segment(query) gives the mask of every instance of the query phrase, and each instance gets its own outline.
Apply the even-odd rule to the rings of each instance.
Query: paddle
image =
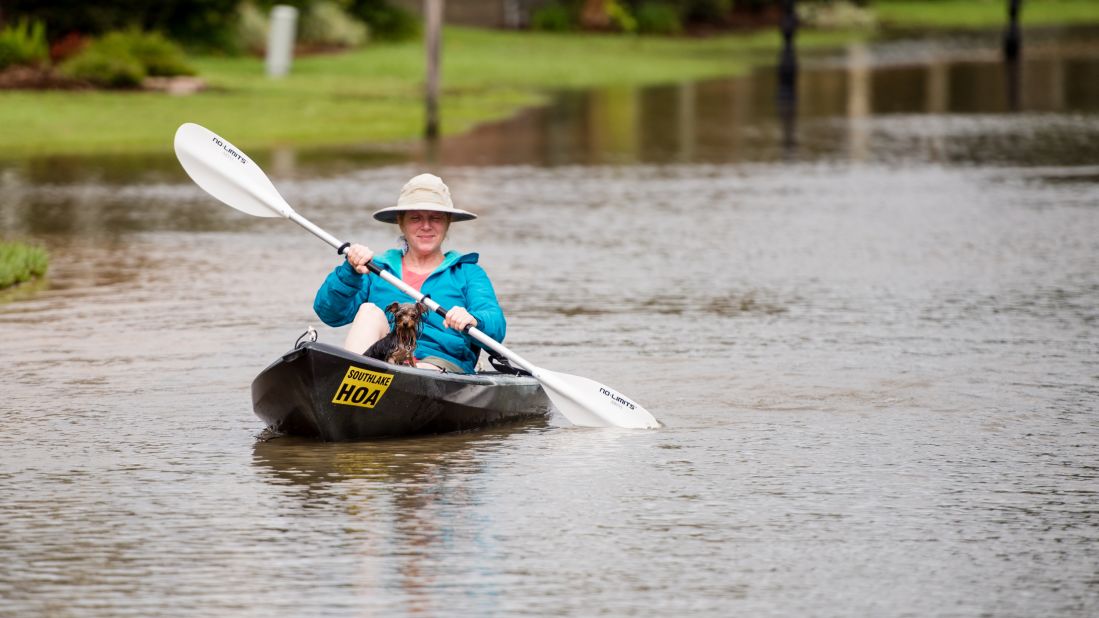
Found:
[[[350,244],[340,241],[295,212],[283,198],[262,170],[238,148],[207,129],[192,123],[184,123],[176,132],[174,143],[176,154],[185,171],[200,187],[225,204],[247,214],[260,217],[280,217],[290,219],[333,247],[342,255]],[[465,331],[481,345],[528,372],[538,380],[554,405],[569,421],[578,426],[614,426],[630,428],[656,428],[660,423],[643,407],[613,389],[587,378],[547,370],[536,366],[472,326]],[[387,271],[370,262],[369,270],[417,301],[423,302],[431,310],[444,317],[448,312],[432,299],[423,295]]]

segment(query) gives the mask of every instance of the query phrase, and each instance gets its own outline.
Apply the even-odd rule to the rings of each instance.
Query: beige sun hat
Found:
[[[381,209],[373,213],[373,217],[377,220],[389,223],[397,223],[397,216],[399,212],[415,210],[424,210],[442,212],[450,214],[452,222],[472,220],[476,218],[475,214],[454,207],[448,186],[439,177],[429,173],[425,173],[414,177],[406,183],[402,189],[396,206]]]

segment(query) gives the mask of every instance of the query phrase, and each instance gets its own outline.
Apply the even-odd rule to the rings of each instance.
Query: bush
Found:
[[[132,88],[140,86],[147,74],[142,64],[131,55],[116,55],[94,45],[61,65],[60,69],[62,74],[71,78],[86,81],[100,87],[109,88]]]
[[[564,32],[574,30],[576,26],[576,19],[571,8],[556,2],[552,2],[536,10],[531,17],[531,28],[535,30],[555,32]]]
[[[321,0],[310,5],[303,15],[298,38],[302,43],[326,46],[347,47],[355,47],[363,45],[368,39],[368,29],[365,23],[354,18],[333,1]]]
[[[639,6],[635,14],[638,32],[646,34],[654,34],[673,35],[681,33],[683,29],[679,13],[674,7],[663,2],[646,1]]]
[[[44,24],[40,21],[32,21],[22,18],[17,24],[3,28],[0,32],[0,71],[12,65],[34,65],[42,63],[48,60],[48,45],[46,40]]]
[[[152,2],[145,0],[97,0],[93,2],[79,2],[72,0],[1,0],[0,4],[5,19],[23,17],[44,21],[50,40],[74,32],[94,36],[135,26],[146,31],[161,31],[173,39],[198,48],[223,50],[232,45],[232,36],[235,32],[238,0],[159,0]]]
[[[46,273],[48,266],[48,255],[43,249],[21,243],[0,241],[0,288],[4,288],[42,276]]]
[[[49,53],[52,62],[59,62],[74,56],[86,47],[90,38],[75,32],[71,32],[59,38],[50,42]]]
[[[386,0],[348,0],[348,13],[367,24],[371,38],[381,41],[400,41],[413,39],[419,36],[421,31],[421,23],[419,18],[406,10],[389,4]]]
[[[146,76],[163,76],[194,75],[195,71],[188,65],[181,49],[158,33],[145,33],[135,30],[123,32],[114,32],[92,42],[83,51],[61,65],[61,72],[68,77],[87,81],[98,86],[110,88],[138,87]]]
[[[145,33],[135,30],[124,32],[116,32],[105,35],[98,43],[106,49],[122,55],[128,54],[140,62],[148,75],[168,77],[183,75],[194,75],[195,71],[187,62],[186,57],[181,48],[158,33],[153,32]]]
[[[626,5],[615,0],[607,0],[605,6],[610,22],[614,28],[622,32],[628,33],[632,33],[636,32],[638,27],[636,19],[631,13]]]

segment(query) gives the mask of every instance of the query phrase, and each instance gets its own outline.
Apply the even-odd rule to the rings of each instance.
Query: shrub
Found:
[[[47,61],[49,52],[43,21],[21,19],[17,24],[3,28],[0,32],[0,70],[13,65],[34,65]]]
[[[44,275],[48,267],[48,255],[43,249],[21,243],[0,241],[0,288],[8,287]]]
[[[198,48],[222,50],[231,44],[237,17],[236,8],[240,0],[109,0],[84,1],[64,0],[2,0],[0,4],[5,19],[22,16],[43,21],[51,37],[73,32],[96,36],[134,26],[146,31],[160,31],[172,38]]]
[[[61,65],[60,69],[63,75],[71,78],[86,81],[103,88],[131,88],[139,86],[146,76],[145,69],[137,59],[130,55],[117,55],[94,45]]]
[[[168,77],[182,75],[194,75],[195,71],[188,64],[181,48],[158,33],[152,32],[145,33],[135,30],[107,34],[97,43],[106,49],[122,55],[128,54],[140,62],[148,75]]]
[[[63,64],[60,71],[66,76],[87,81],[96,85],[109,88],[122,88],[139,86],[146,76],[163,76],[192,75],[196,72],[188,65],[181,49],[158,33],[145,33],[135,30],[114,32],[92,42],[81,52]]]
[[[639,6],[635,15],[637,23],[637,28],[640,33],[674,35],[682,32],[682,23],[678,11],[672,6],[663,2],[646,1]]]
[[[354,18],[338,5],[328,0],[321,0],[310,5],[303,15],[300,26],[298,39],[303,43],[327,46],[356,47],[366,43],[368,36],[368,29],[365,23]]]
[[[626,5],[615,0],[607,0],[605,6],[610,22],[617,30],[627,33],[633,33],[637,31],[638,26],[636,20]]]
[[[576,20],[575,16],[570,8],[558,2],[551,2],[536,10],[531,17],[531,28],[535,30],[555,32],[564,32],[574,30],[576,26]]]
[[[75,55],[85,48],[89,41],[89,37],[75,32],[71,32],[58,39],[51,42],[49,52],[51,61],[56,62],[62,61]]]
[[[421,23],[419,18],[411,13],[399,7],[391,5],[385,0],[349,0],[347,9],[350,14],[367,24],[370,36],[375,40],[384,41],[399,41],[413,39],[419,36],[421,31]]]

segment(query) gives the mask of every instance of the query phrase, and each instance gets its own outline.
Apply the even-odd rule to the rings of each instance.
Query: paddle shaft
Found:
[[[429,309],[445,319],[448,311],[430,297],[423,294],[389,272],[380,268],[371,260],[366,263],[368,270],[400,290],[414,300],[423,303]],[[470,326],[463,331],[478,342],[482,346],[506,358],[514,364],[530,373],[534,373],[538,369],[527,361],[475,327]],[[296,212],[292,210],[287,217],[336,249],[342,256],[350,244],[341,241]]]

